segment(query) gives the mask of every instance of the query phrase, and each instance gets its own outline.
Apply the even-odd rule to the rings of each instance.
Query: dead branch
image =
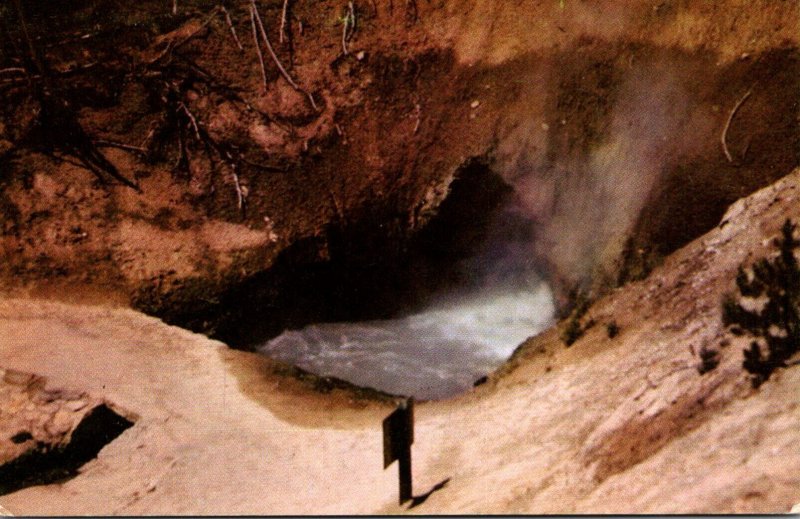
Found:
[[[99,139],[94,141],[95,145],[99,147],[111,147],[146,155],[148,154],[148,150],[146,148],[138,146],[130,145],[113,141]]]
[[[140,187],[120,174],[114,166],[101,154],[95,150],[94,154],[85,154],[81,152],[84,150],[70,149],[61,150],[62,155],[59,155],[54,151],[49,152],[48,155],[62,161],[84,169],[90,171],[103,184],[107,183],[104,173],[110,175],[115,179],[124,185],[139,193],[143,192]],[[68,159],[69,156],[75,157],[77,161]]]
[[[0,74],[13,73],[27,74],[27,70],[25,68],[19,67],[10,67],[8,68],[0,69]]]
[[[27,82],[29,78],[21,77],[12,77],[8,78],[0,79],[0,84],[15,84],[25,82]]]
[[[99,65],[99,62],[91,62],[83,64],[76,65],[69,68],[61,69],[63,68],[55,68],[53,71],[54,75],[63,76],[68,76],[89,70],[93,69]]]
[[[212,171],[216,171],[215,158],[223,167],[227,166],[230,170],[236,193],[238,207],[244,218],[246,214],[246,210],[248,191],[246,187],[241,185],[239,174],[239,164],[243,162],[241,153],[236,153],[240,156],[235,159],[231,152],[231,148],[215,141],[197,122],[195,117],[184,103],[178,102],[178,109],[184,112],[191,122],[197,139],[204,147],[211,164]],[[176,167],[183,164],[191,176],[191,159],[186,141],[182,136],[184,130],[182,126],[178,128],[179,157]]]
[[[264,86],[265,90],[267,87],[267,80],[265,64],[258,39],[257,29],[255,15],[254,5],[251,5],[250,13],[253,38],[256,51],[261,69]]]
[[[242,51],[244,50],[242,45],[237,35],[236,31],[229,13],[224,5],[220,5],[220,8],[223,13],[225,17],[226,23],[235,42],[239,50]]]
[[[213,90],[223,95],[230,100],[244,104],[248,110],[253,111],[275,123],[281,125],[276,121],[267,113],[254,107],[252,103],[242,96],[236,89],[229,86],[216,80],[211,72],[185,56],[179,55],[180,59],[185,62],[192,71],[198,74],[203,83],[210,87]]]
[[[53,151],[46,154],[49,158],[55,159],[56,162],[69,164],[78,168],[82,168],[94,173],[94,171],[88,168],[83,162],[79,162],[70,158],[68,154]],[[99,179],[101,183],[105,183],[105,179],[101,177]]]
[[[241,163],[246,164],[252,167],[266,171],[282,172],[286,172],[289,168],[286,166],[277,166],[269,164],[264,164],[256,163],[246,159],[241,153],[238,159]]]
[[[33,81],[42,79],[42,76],[38,75],[33,75],[31,76],[20,76],[0,79],[0,86],[6,87],[4,86],[12,87],[19,86],[25,84],[29,84]]]
[[[751,145],[752,141],[752,137],[749,137],[746,143],[742,152],[740,160],[743,161],[746,157]]]
[[[354,33],[358,27],[358,23],[357,12],[355,6],[355,1],[351,0],[348,3],[348,9],[351,16],[351,29]],[[348,39],[352,37],[352,32]]]
[[[244,214],[245,208],[245,203],[246,199],[242,188],[240,184],[239,177],[235,169],[236,168],[232,168],[232,176],[237,196],[237,202],[239,210]]]
[[[141,194],[141,189],[134,180],[130,180],[120,173],[116,166],[105,157],[91,137],[85,131],[77,116],[77,112],[65,99],[58,96],[43,55],[39,53],[34,45],[34,40],[28,30],[23,9],[20,0],[14,0],[14,5],[29,54],[26,58],[26,70],[34,69],[41,81],[32,92],[38,103],[38,110],[35,114],[37,124],[36,137],[45,149],[49,150],[52,157],[56,150],[67,156],[76,158],[82,167],[90,171],[102,182],[106,182],[106,175]],[[32,80],[31,74],[24,70],[28,81]]]
[[[251,13],[257,24],[261,35],[274,62],[284,78],[295,90],[307,96],[314,110],[319,111],[319,109],[312,95],[300,87],[291,77],[278,58],[274,50],[268,37],[254,0],[251,0]]]
[[[144,149],[148,149],[153,138],[156,132],[157,126],[151,122],[147,134],[139,146]]]
[[[209,25],[214,19],[216,15],[220,10],[220,6],[217,6],[210,11],[206,18],[197,29],[185,37],[173,46],[173,50],[179,48],[193,38]]]
[[[237,165],[230,152],[226,150],[224,154],[231,169],[231,173],[234,184],[237,197],[237,204],[243,218],[246,216],[246,201],[247,193],[246,189],[241,186],[239,176],[237,172]],[[218,149],[217,152],[220,156],[221,160],[223,158]]]
[[[184,142],[182,134],[182,130],[179,129],[176,133],[177,133],[177,138],[178,158],[175,163],[174,168],[179,168],[182,164],[186,164],[187,171],[189,171],[187,154],[185,148]]]
[[[343,208],[341,205],[332,188],[328,187],[328,192],[335,210],[336,211],[336,215],[341,222],[345,221],[345,216]]]
[[[723,151],[729,163],[734,162],[727,146],[727,134],[733,119],[739,109],[752,93],[752,87],[744,95],[734,106],[729,114],[725,125],[721,134],[720,139]]]
[[[293,5],[291,0],[284,0],[281,17],[281,22],[279,32],[280,43],[284,44],[288,48],[289,56],[289,63],[292,68],[294,65],[294,56],[293,33],[291,21],[294,16],[292,10]],[[299,32],[302,34],[302,24]]]
[[[284,0],[282,11],[280,27],[279,32],[279,42],[282,43],[288,42],[287,23],[288,25],[287,14],[289,6],[289,0]]]
[[[351,37],[356,27],[356,21],[354,5],[353,1],[348,1],[348,10],[343,19],[342,40],[341,39],[343,53],[346,57],[349,53],[347,47],[347,43]]]
[[[146,63],[146,65],[153,65],[159,61],[172,51],[174,51],[188,42],[208,26],[213,20],[215,16],[220,10],[221,6],[217,6],[210,11],[206,18],[197,29],[177,42],[169,41],[164,50],[158,54],[155,58]]]
[[[58,48],[66,44],[72,43],[78,41],[84,41],[98,36],[102,32],[91,32],[78,35],[72,35],[64,39],[58,41],[45,43],[43,47],[47,49]]]
[[[42,74],[31,74],[27,69],[15,67],[0,70],[0,74],[8,71],[12,71],[23,75],[11,75],[0,80],[0,84],[8,84],[43,80]],[[89,70],[98,66],[99,62],[92,62],[86,64],[80,65],[64,70],[54,69],[48,70],[49,76],[56,77],[69,77]]]
[[[204,140],[201,137],[199,128],[195,117],[185,104],[181,101],[178,105],[179,109],[184,111],[184,112],[188,117],[194,130],[196,138],[201,142]]]
[[[172,14],[175,15],[177,14],[178,6],[178,2],[177,0],[173,0],[172,5]]]
[[[122,184],[135,190],[141,192],[138,185],[121,174],[115,165],[107,159],[99,149],[91,136],[87,134],[77,117],[76,111],[65,101],[52,94],[46,94],[40,97],[40,108],[38,116],[38,125],[41,129],[39,137],[46,148],[52,147],[67,155],[71,156],[79,160],[85,169],[89,170],[101,181],[106,182],[106,174]]]
[[[174,46],[174,41],[169,41],[163,50],[153,59],[147,62],[146,61],[146,65],[152,65],[158,62],[172,51]]]
[[[42,62],[41,62],[33,44],[32,38],[28,30],[23,9],[20,0],[14,0],[14,5],[22,31],[25,40],[28,48],[29,58],[36,68],[40,75],[44,76],[45,72],[45,68]]]

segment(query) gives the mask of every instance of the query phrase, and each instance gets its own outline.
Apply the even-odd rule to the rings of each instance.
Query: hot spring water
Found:
[[[474,382],[500,366],[524,340],[552,325],[555,311],[551,289],[538,273],[532,259],[535,224],[509,186],[481,166],[465,168],[451,186],[450,194],[441,206],[437,217],[424,231],[420,250],[446,264],[457,275],[454,282],[438,288],[432,297],[420,302],[416,310],[393,319],[337,323],[316,323],[299,330],[287,331],[257,348],[263,353],[318,375],[340,378],[359,386],[375,388],[392,394],[413,396],[419,399],[439,399],[453,396],[472,387]]]
[[[376,388],[389,393],[414,396],[419,399],[438,399],[456,395],[472,387],[475,381],[500,366],[525,339],[542,331],[552,323],[554,312],[552,294],[547,284],[538,280],[528,286],[504,288],[465,294],[405,317],[387,320],[346,323],[313,324],[300,330],[287,331],[260,347],[261,352],[272,358],[296,365],[318,375],[336,377],[360,386]]]

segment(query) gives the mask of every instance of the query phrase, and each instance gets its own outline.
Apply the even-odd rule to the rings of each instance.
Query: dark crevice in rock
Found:
[[[407,228],[408,215],[385,207],[367,208],[343,224],[331,225],[324,240],[310,240],[293,246],[264,277],[258,276],[224,296],[221,307],[228,313],[217,330],[217,336],[234,347],[251,348],[287,329],[297,329],[314,322],[356,321],[389,318],[408,313],[423,306],[445,288],[464,285],[473,274],[465,262],[484,242],[491,223],[512,192],[511,188],[481,160],[470,160],[459,170],[450,186],[449,193],[427,225],[415,233]]]
[[[218,296],[207,300],[176,295],[171,303],[151,312],[158,314],[167,322],[207,334],[240,349],[250,349],[288,329],[296,329],[315,322],[354,321],[395,317],[418,309],[445,287],[462,285],[475,275],[467,259],[485,242],[487,233],[501,209],[513,194],[512,188],[481,159],[470,159],[458,170],[436,215],[419,231],[409,229],[409,214],[390,202],[368,206],[348,214],[346,221],[330,224],[323,235],[299,240],[282,252],[269,270],[228,286],[222,286]]]
[[[115,439],[124,431],[133,425],[133,422],[115,412],[104,404],[96,407],[89,412],[72,432],[69,442],[65,445],[51,445],[40,441],[22,455],[0,466],[0,495],[7,494],[29,486],[42,485],[65,481],[77,475],[81,466],[95,458],[101,449]],[[24,432],[14,436],[25,435]]]

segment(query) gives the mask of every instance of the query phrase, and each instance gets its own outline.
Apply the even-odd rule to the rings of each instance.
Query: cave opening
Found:
[[[551,290],[539,272],[532,253],[535,225],[525,213],[513,189],[481,159],[472,159],[460,167],[434,217],[404,244],[376,219],[362,219],[358,227],[340,230],[330,244],[328,261],[306,270],[289,292],[294,299],[286,308],[305,309],[302,322],[293,314],[281,323],[283,329],[253,345],[263,354],[321,376],[338,378],[362,387],[369,387],[391,394],[414,396],[419,399],[440,399],[459,395],[502,364],[525,339],[542,331],[553,322],[555,311]]]

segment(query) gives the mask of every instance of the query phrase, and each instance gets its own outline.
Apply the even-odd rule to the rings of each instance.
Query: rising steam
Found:
[[[678,66],[666,59],[640,65],[631,70],[616,89],[606,131],[592,143],[590,149],[575,149],[554,159],[545,153],[553,139],[564,138],[564,133],[581,129],[581,124],[564,125],[569,122],[564,119],[547,122],[541,116],[528,123],[516,126],[500,149],[502,166],[521,199],[527,215],[538,223],[539,231],[534,252],[554,269],[551,274],[571,285],[597,279],[611,272],[639,215],[665,172],[687,154],[701,145],[697,135],[710,135],[712,118],[692,103],[685,79],[687,71],[677,72]],[[532,110],[543,115],[547,107],[541,102]],[[593,114],[573,114],[574,117],[588,117]]]

